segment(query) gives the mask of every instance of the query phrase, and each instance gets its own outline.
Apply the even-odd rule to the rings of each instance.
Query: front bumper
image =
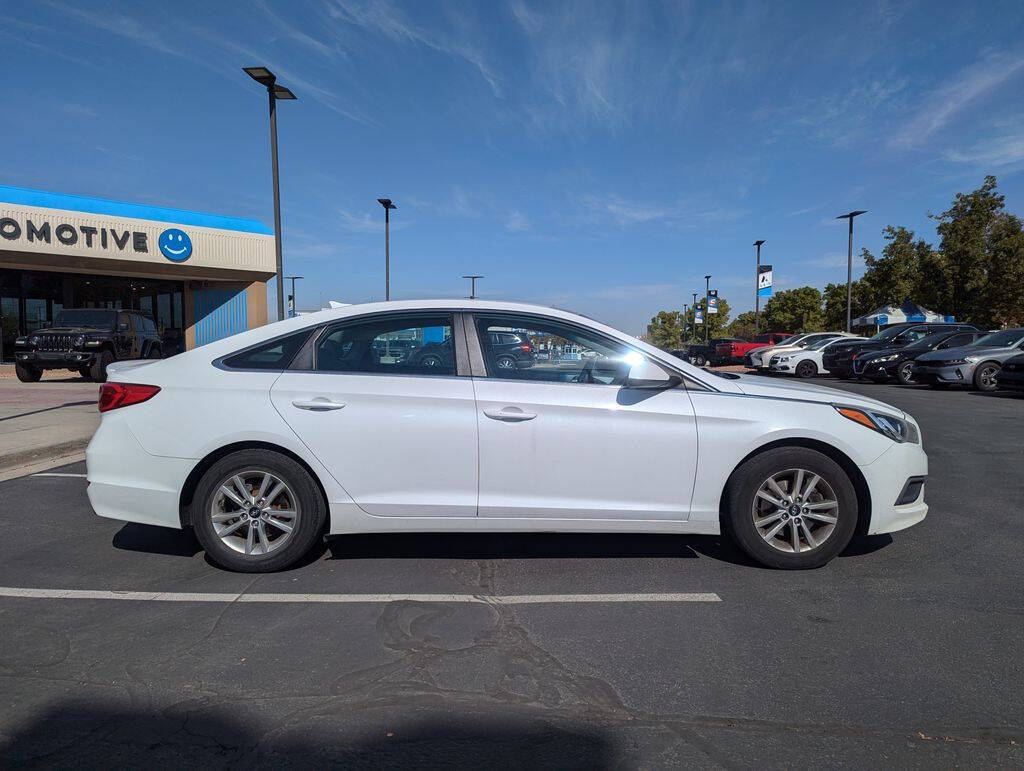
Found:
[[[75,350],[61,351],[15,350],[15,362],[42,369],[57,368],[67,368],[76,369],[91,365],[95,359],[96,353],[91,351],[79,351]]]
[[[860,377],[874,379],[889,378],[894,377],[897,361],[895,360],[885,362],[875,361],[870,361],[862,363],[855,361],[852,368],[853,375]]]
[[[1017,390],[1024,390],[1024,370],[1020,370],[1008,371],[1004,369],[997,375],[997,384],[1000,389]]]
[[[929,511],[924,499],[924,485],[920,486],[916,499],[905,503],[897,503],[906,491],[911,480],[927,476],[928,467],[927,456],[920,444],[906,443],[896,443],[872,463],[859,467],[864,476],[871,494],[871,517],[867,534],[889,533],[907,528],[923,520]]]
[[[915,363],[913,371],[914,377],[918,382],[927,383],[961,384],[968,385],[972,383],[975,365],[970,363],[966,364],[937,366]]]

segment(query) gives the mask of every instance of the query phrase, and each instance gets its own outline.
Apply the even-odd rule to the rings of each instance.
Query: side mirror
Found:
[[[677,376],[669,373],[657,364],[638,354],[632,354],[625,359],[630,366],[623,387],[637,389],[667,389],[679,384],[682,380]],[[640,360],[634,361],[634,356]]]

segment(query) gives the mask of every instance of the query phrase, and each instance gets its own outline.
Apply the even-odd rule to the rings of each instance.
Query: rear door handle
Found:
[[[345,403],[335,402],[323,397],[315,397],[317,398],[307,400],[303,399],[296,399],[292,401],[293,406],[302,409],[314,411],[328,411],[340,409],[346,407]]]
[[[483,411],[486,416],[493,419],[510,422],[519,422],[531,420],[538,416],[534,413],[528,413],[516,407],[506,407],[499,409],[486,409]]]

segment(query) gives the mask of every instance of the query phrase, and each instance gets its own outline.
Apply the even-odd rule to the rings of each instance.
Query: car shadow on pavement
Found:
[[[193,557],[203,550],[191,530],[180,530],[134,523],[126,523],[113,537],[112,544],[115,548],[130,551],[174,556]]]
[[[85,698],[52,704],[16,730],[4,725],[0,750],[5,766],[113,768],[119,767],[156,768],[299,767],[480,769],[497,765],[504,768],[558,768],[603,769],[624,766],[623,747],[600,727],[533,715],[508,714],[499,710],[488,716],[449,706],[388,705],[351,711],[351,706],[325,699],[321,708],[299,720],[283,720],[294,707],[287,705],[284,713],[271,720],[235,704],[223,708],[194,699],[150,711],[127,708],[104,698],[86,703]],[[399,708],[422,715],[401,716]]]
[[[971,391],[968,393],[972,396],[976,396],[999,399],[1024,399],[1024,392],[1018,391],[1007,391],[1002,391],[987,392],[981,391]]]
[[[97,403],[95,399],[85,400],[72,402],[68,402],[58,405],[43,408],[22,413],[0,417],[0,422],[29,416],[69,407],[80,406],[93,406]]]

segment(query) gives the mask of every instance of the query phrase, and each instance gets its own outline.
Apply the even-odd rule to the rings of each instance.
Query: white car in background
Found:
[[[214,564],[248,573],[281,570],[303,559],[325,535],[375,532],[608,532],[729,534],[753,560],[777,568],[821,567],[845,548],[855,532],[872,534],[902,530],[926,517],[923,484],[928,467],[917,422],[897,408],[849,392],[702,370],[613,328],[572,313],[530,305],[472,300],[426,300],[355,305],[290,318],[185,352],[169,360],[114,363],[100,393],[101,423],[87,450],[88,500],[100,516],[171,528],[191,528]],[[500,367],[492,333],[510,330],[529,339],[531,348],[555,342],[592,355],[536,362],[531,367]],[[392,340],[411,341],[408,356],[381,356]]]
[[[823,353],[831,346],[840,342],[847,342],[867,339],[842,332],[841,336],[820,340],[804,348],[800,348],[790,351],[781,351],[773,355],[769,361],[769,370],[771,374],[792,375],[803,378],[808,378],[829,373],[822,364]]]
[[[780,353],[803,349],[813,344],[843,336],[853,337],[850,333],[840,332],[821,332],[819,333],[803,333],[795,335],[776,345],[756,349],[749,354],[749,361],[745,366],[760,371],[765,371],[769,369],[771,356]]]

